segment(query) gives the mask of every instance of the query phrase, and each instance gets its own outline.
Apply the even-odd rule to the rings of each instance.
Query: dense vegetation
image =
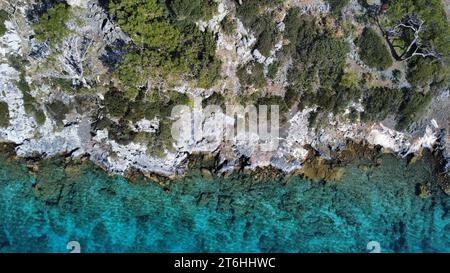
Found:
[[[138,88],[147,88],[151,84],[159,86],[165,83],[183,79],[197,79],[199,87],[210,87],[219,76],[220,63],[215,57],[215,38],[212,33],[200,31],[192,21],[210,16],[216,4],[211,1],[196,1],[192,3],[188,1],[169,1],[162,3],[155,0],[138,2],[130,0],[122,1],[115,0],[110,2],[109,12],[121,27],[133,40],[133,44],[124,59],[118,70],[118,77],[122,84],[122,88],[127,93],[127,97],[132,99],[139,93]],[[201,8],[192,9],[197,3]]]
[[[426,91],[440,89],[449,84],[448,80],[450,73],[448,63],[450,60],[450,27],[442,2],[438,0],[407,0],[403,1],[390,1],[387,15],[382,21],[382,25],[384,29],[389,29],[398,24],[407,15],[411,15],[424,23],[419,33],[421,47],[428,51],[437,52],[433,56],[427,57],[417,56],[407,59],[408,64],[407,79],[416,89],[422,89]],[[389,40],[395,47],[395,54],[399,54],[414,40],[413,33],[409,28],[403,29],[402,36]],[[400,50],[400,53],[396,51]]]
[[[363,104],[365,111],[363,112],[362,119],[366,121],[376,121],[385,119],[388,115],[395,114],[399,108],[402,102],[403,98],[403,94],[401,90],[397,89],[385,88],[381,87],[377,87],[368,91],[365,97],[364,96]]]
[[[63,121],[71,109],[68,105],[64,104],[64,102],[57,100],[51,102],[46,104],[46,107],[47,111],[51,116],[58,126],[62,127],[64,125]]]
[[[266,0],[249,0],[247,1],[236,1],[236,16],[241,20],[244,25],[257,39],[253,49],[258,50],[262,55],[266,57],[270,56],[273,49],[277,41],[278,30],[277,29],[274,17],[274,11],[270,9],[283,2],[279,0],[274,1]],[[240,80],[241,85],[245,88],[251,86],[257,89],[262,88],[267,84],[267,80],[264,74],[264,65],[253,62],[240,66],[237,74]],[[276,72],[273,70],[277,67],[272,67],[269,77],[272,78]]]
[[[257,39],[253,49],[268,57],[281,36],[284,42],[282,50],[278,51],[274,62],[267,67],[255,61],[239,65],[237,72],[244,93],[246,88],[255,88],[257,92],[237,98],[243,103],[268,104],[279,104],[284,119],[292,107],[297,106],[300,111],[307,106],[318,106],[310,116],[310,124],[317,128],[325,124],[330,113],[339,114],[361,98],[365,109],[360,118],[365,121],[379,121],[391,116],[397,118],[399,129],[406,129],[429,104],[436,91],[447,84],[449,78],[450,28],[440,0],[382,1],[390,4],[387,14],[380,13],[379,9],[370,11],[371,17],[358,18],[366,27],[356,41],[362,61],[372,68],[384,70],[392,66],[394,60],[399,61],[395,56],[395,50],[385,45],[393,42],[396,48],[404,47],[413,38],[408,31],[395,41],[390,41],[383,29],[388,29],[399,22],[406,14],[415,14],[426,23],[420,35],[424,45],[439,52],[438,58],[413,57],[406,61],[406,67],[397,63],[392,73],[394,85],[385,86],[369,79],[374,73],[360,73],[346,63],[349,47],[344,37],[354,31],[340,15],[349,0],[326,0],[330,5],[333,16],[315,17],[305,14],[298,8],[291,8],[284,19],[285,32],[278,31],[276,20],[282,0],[236,0],[236,16]],[[220,62],[215,55],[216,37],[210,30],[201,31],[196,22],[209,20],[217,9],[217,3],[213,0],[111,0],[102,2],[110,17],[133,40],[128,44],[123,43],[117,51],[117,57],[110,69],[112,74],[110,86],[105,85],[104,104],[105,118],[100,121],[99,128],[108,128],[111,137],[124,143],[134,140],[147,142],[150,148],[160,151],[170,148],[170,113],[173,106],[179,104],[190,104],[189,96],[169,90],[177,83],[188,81],[201,88],[211,88],[220,77]],[[60,1],[41,13],[33,28],[38,40],[44,42],[59,43],[68,33],[67,23],[70,18],[71,11],[68,5]],[[30,93],[30,87],[25,78],[26,74],[21,64],[18,86],[22,92],[27,113],[34,115],[39,124],[45,123],[45,115]],[[289,67],[287,78],[288,85],[284,99],[279,96],[260,97],[267,82],[275,79],[280,68]],[[144,119],[159,118],[161,127],[156,134],[137,133],[131,129],[131,123]],[[53,103],[46,106],[50,115],[60,121],[69,110],[64,104]],[[222,30],[230,35],[234,33],[237,21],[228,15],[221,24]],[[206,100],[224,107],[225,96],[215,93]],[[56,79],[50,83],[72,91],[71,82]],[[357,121],[360,113],[354,108],[350,108],[349,120]],[[402,89],[396,87],[406,79],[413,87]],[[0,35],[5,15],[0,12]],[[114,45],[109,45],[107,50],[114,52]]]
[[[359,53],[361,58],[368,66],[379,69],[386,69],[392,66],[393,62],[390,53],[383,40],[372,28],[366,27],[363,32],[361,36],[357,41],[356,45],[357,44],[359,48]]]
[[[396,117],[397,121],[397,130],[405,130],[417,119],[425,108],[430,103],[432,96],[429,94],[424,94],[411,89],[403,88],[405,89],[397,89],[378,87],[369,90],[364,97],[363,104],[365,110],[362,115],[362,119],[365,121],[377,121],[382,120],[390,116]]]
[[[351,101],[359,97],[359,89],[345,86],[341,83],[344,71],[346,57],[349,47],[343,39],[334,37],[332,31],[322,26],[321,23],[309,18],[302,18],[299,12],[294,10],[287,15],[286,20],[286,29],[290,42],[289,46],[285,48],[283,54],[292,54],[293,64],[288,75],[288,80],[290,84],[285,98],[287,104],[292,107],[297,101],[300,109],[306,106],[311,106],[315,105],[319,106],[318,111],[314,120],[326,115],[330,112],[338,112],[345,108]]]
[[[0,101],[0,127],[8,127],[9,125],[9,108],[7,103],[2,101]]]
[[[39,17],[39,21],[35,24],[34,23],[33,29],[36,35],[36,40],[43,42],[47,42],[51,41],[52,43],[57,44],[62,41],[64,37],[68,35],[70,31],[67,27],[67,23],[70,18],[70,6],[64,3],[60,3],[49,9],[43,14]]]
[[[8,18],[9,17],[8,13],[4,10],[0,10],[0,36],[2,36],[6,33],[7,29],[6,30],[5,22]]]
[[[189,1],[181,0],[163,1],[151,0],[147,1],[119,0],[111,0],[107,8],[111,17],[132,39],[119,63],[114,72],[117,80],[111,86],[105,96],[104,104],[107,112],[113,119],[103,118],[97,126],[101,128],[107,128],[111,137],[120,143],[127,143],[133,140],[147,143],[149,150],[161,156],[165,150],[172,150],[171,123],[169,116],[174,105],[190,105],[190,99],[187,95],[172,91],[166,91],[176,82],[182,80],[194,80],[198,87],[210,88],[220,76],[220,62],[215,55],[216,44],[214,35],[208,30],[202,32],[195,23],[200,20],[209,20],[218,5],[212,0],[199,0]],[[152,134],[144,132],[138,133],[130,129],[131,122],[136,122],[144,118],[150,120],[158,117],[160,124],[158,131]]]
[[[237,71],[237,75],[240,81],[240,83],[244,88],[252,86],[252,87],[257,88],[261,88],[265,86],[266,84],[266,79],[264,73],[264,65],[260,63],[256,62],[251,62],[251,63],[244,65],[240,66]]]
[[[332,33],[328,33],[326,29],[322,29],[318,26],[319,22],[307,19],[302,19],[298,24],[298,32],[296,35],[296,41],[290,40],[296,47],[293,56],[294,65],[289,74],[289,81],[293,87],[299,90],[309,91],[313,92],[317,90],[319,86],[322,88],[332,88],[338,83],[343,72],[345,64],[346,56],[349,50],[347,43],[342,39],[333,37]]]
[[[446,14],[441,0],[404,0],[400,1],[396,1],[389,1],[388,18],[389,20],[386,24],[390,26],[397,24],[405,15],[412,14],[417,16],[417,17],[425,22],[425,26],[420,33],[421,40],[428,46],[431,47],[436,48],[444,58],[450,58],[450,29]]]

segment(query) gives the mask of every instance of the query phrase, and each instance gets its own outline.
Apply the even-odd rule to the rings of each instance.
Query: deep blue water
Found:
[[[253,181],[251,175],[233,175],[227,178],[204,179],[199,175],[193,175],[164,188],[154,183],[141,181],[132,183],[121,177],[112,177],[88,163],[65,168],[61,161],[44,161],[37,174],[30,174],[24,162],[0,158],[0,252],[67,252],[66,245],[69,241],[79,241],[82,252],[368,252],[366,246],[369,241],[379,241],[382,252],[450,252],[450,197],[444,195],[436,186],[432,186],[432,197],[422,198],[416,195],[416,184],[428,182],[435,184],[433,170],[430,160],[424,160],[409,166],[403,161],[390,156],[384,156],[381,166],[370,168],[355,165],[346,168],[343,178],[335,182],[315,182],[296,177]]]

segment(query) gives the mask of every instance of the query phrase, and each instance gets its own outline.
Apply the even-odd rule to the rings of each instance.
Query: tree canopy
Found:
[[[376,31],[369,27],[366,27],[363,32],[361,36],[357,41],[357,44],[359,48],[359,53],[362,60],[369,66],[374,68],[383,69],[389,68],[393,63],[390,53],[383,40],[376,32]]]
[[[210,31],[201,32],[192,21],[207,15],[212,8],[203,7],[200,11],[189,9],[191,3],[187,1],[172,1],[162,2],[155,0],[144,1],[122,0],[112,0],[109,6],[109,11],[111,15],[121,28],[132,37],[134,46],[130,48],[118,70],[118,76],[125,87],[131,90],[130,98],[137,93],[136,89],[146,85],[149,81],[160,84],[168,79],[174,80],[181,79],[196,79],[199,87],[210,87],[219,76],[220,61],[215,58],[215,38]],[[198,4],[203,3],[213,7],[210,1],[194,1]]]
[[[34,23],[33,29],[36,35],[36,39],[39,41],[44,42],[50,41],[56,44],[63,40],[64,37],[68,35],[70,30],[68,29],[66,24],[70,18],[70,7],[66,4],[60,3],[49,9],[43,14],[39,17],[39,21],[35,24]]]

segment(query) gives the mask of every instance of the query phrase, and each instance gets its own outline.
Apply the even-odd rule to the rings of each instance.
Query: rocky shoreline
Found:
[[[86,158],[110,173],[131,177],[136,171],[150,177],[180,177],[192,168],[194,155],[201,154],[214,159],[212,173],[225,174],[237,169],[251,171],[273,169],[286,173],[302,173],[311,178],[332,179],[339,176],[334,167],[347,161],[341,155],[354,148],[348,143],[363,143],[362,147],[370,147],[375,151],[390,153],[403,157],[413,157],[428,149],[432,150],[441,166],[440,172],[444,191],[450,193],[448,184],[450,167],[450,141],[446,131],[448,126],[447,115],[435,120],[435,113],[430,113],[410,132],[396,131],[389,120],[373,123],[359,121],[351,122],[339,116],[330,115],[330,124],[319,129],[309,127],[309,119],[315,108],[308,108],[291,114],[280,135],[280,143],[275,151],[263,152],[258,149],[258,140],[246,135],[248,141],[241,141],[242,135],[225,144],[220,138],[195,140],[189,137],[179,140],[172,145],[174,149],[165,149],[160,156],[143,142],[135,141],[122,143],[112,138],[109,128],[100,128],[97,123],[106,115],[103,110],[104,93],[88,94],[75,94],[64,91],[40,80],[53,70],[39,71],[39,63],[45,59],[48,52],[32,35],[32,31],[25,17],[27,5],[17,7],[15,20],[5,21],[7,32],[0,39],[0,87],[8,92],[0,92],[0,101],[7,103],[9,107],[9,125],[0,129],[0,143],[13,143],[15,155],[22,158],[44,158],[64,155],[75,160]],[[256,38],[239,22],[235,36],[225,35],[219,28],[220,21],[233,10],[234,4],[229,1],[221,1],[216,15],[209,21],[200,25],[212,29],[218,37],[217,52],[224,60],[223,70],[231,73],[228,79],[209,89],[193,88],[187,82],[175,87],[176,92],[206,99],[214,92],[223,93],[228,89],[235,95],[240,89],[239,80],[234,75],[240,63],[255,59],[267,66],[273,61],[272,57],[262,60],[257,50],[251,51]],[[67,1],[71,5],[76,6],[80,17],[85,23],[82,28],[74,27],[73,38],[95,37],[96,54],[92,56],[92,74],[90,80],[98,78],[99,89],[106,85],[101,78],[105,69],[98,61],[98,57],[106,52],[117,41],[127,41],[128,37],[110,19],[96,1]],[[31,86],[30,95],[35,99],[35,108],[41,111],[46,118],[43,123],[38,124],[36,117],[29,114],[26,108],[24,93],[16,84],[23,80]],[[310,5],[299,1],[287,1],[287,6],[299,6],[303,13],[320,14],[327,13],[329,8],[323,1],[311,1]],[[128,126],[131,133],[153,133],[159,129],[161,120],[142,120]],[[57,58],[72,60],[78,51],[76,45],[70,43],[74,40],[68,38]],[[222,135],[216,128],[217,120],[230,117],[205,118],[202,129],[212,134]],[[16,55],[27,56],[28,63],[22,68],[27,75],[12,65],[9,58]],[[58,121],[52,107],[55,102],[71,106]],[[281,75],[271,88],[283,90],[287,81]],[[441,110],[449,105],[449,95],[440,98]],[[354,48],[350,55],[356,58],[357,54]],[[202,118],[202,111],[195,113]],[[281,15],[285,16],[286,10],[282,10]]]
[[[399,159],[406,159],[398,154],[383,152],[383,146],[373,146],[367,143],[356,143],[349,140],[345,147],[341,150],[333,153],[330,158],[326,159],[315,150],[309,147],[307,156],[301,168],[289,172],[270,166],[248,168],[248,159],[240,158],[237,164],[232,168],[223,169],[219,156],[203,153],[191,154],[185,159],[186,169],[183,174],[166,176],[159,173],[142,172],[138,169],[130,169],[123,175],[132,183],[136,181],[147,181],[158,184],[163,187],[167,187],[186,176],[199,176],[206,180],[210,180],[221,177],[225,178],[234,175],[245,175],[251,177],[255,181],[280,180],[294,176],[299,176],[309,180],[329,182],[340,180],[346,167],[350,165],[356,165],[368,175],[382,163],[383,156],[392,155]],[[37,155],[33,157],[18,157],[15,151],[18,146],[12,143],[0,143],[0,155],[4,156],[9,160],[23,160],[31,174],[37,174],[43,162],[54,161],[64,165],[63,169],[71,169],[89,161],[89,155],[83,155],[75,157],[68,153],[47,157]],[[434,150],[424,149],[417,153],[407,155],[406,160],[408,165],[412,165],[426,157],[432,159],[437,180],[427,182],[437,185],[445,194],[450,195],[450,178],[448,174],[448,156],[444,157],[442,146],[438,141]],[[424,185],[419,190],[418,195],[425,195],[431,184]],[[118,175],[99,165],[95,165],[111,175]]]

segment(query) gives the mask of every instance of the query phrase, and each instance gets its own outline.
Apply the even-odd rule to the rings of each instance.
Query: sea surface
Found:
[[[31,174],[24,161],[0,156],[0,252],[68,252],[67,243],[75,240],[82,252],[368,252],[367,243],[379,245],[381,252],[450,252],[450,197],[445,195],[437,186],[432,160],[426,156],[423,160],[408,165],[405,160],[386,154],[378,164],[356,164],[346,167],[342,178],[334,182],[312,181],[297,176],[257,179],[251,174],[235,173],[225,178],[205,178],[197,171],[164,187],[150,181],[141,180],[129,181],[122,177],[110,175],[90,163],[66,164],[64,159],[45,160],[39,164],[39,171]],[[428,184],[431,189],[431,196],[425,198],[418,196],[418,184]]]

